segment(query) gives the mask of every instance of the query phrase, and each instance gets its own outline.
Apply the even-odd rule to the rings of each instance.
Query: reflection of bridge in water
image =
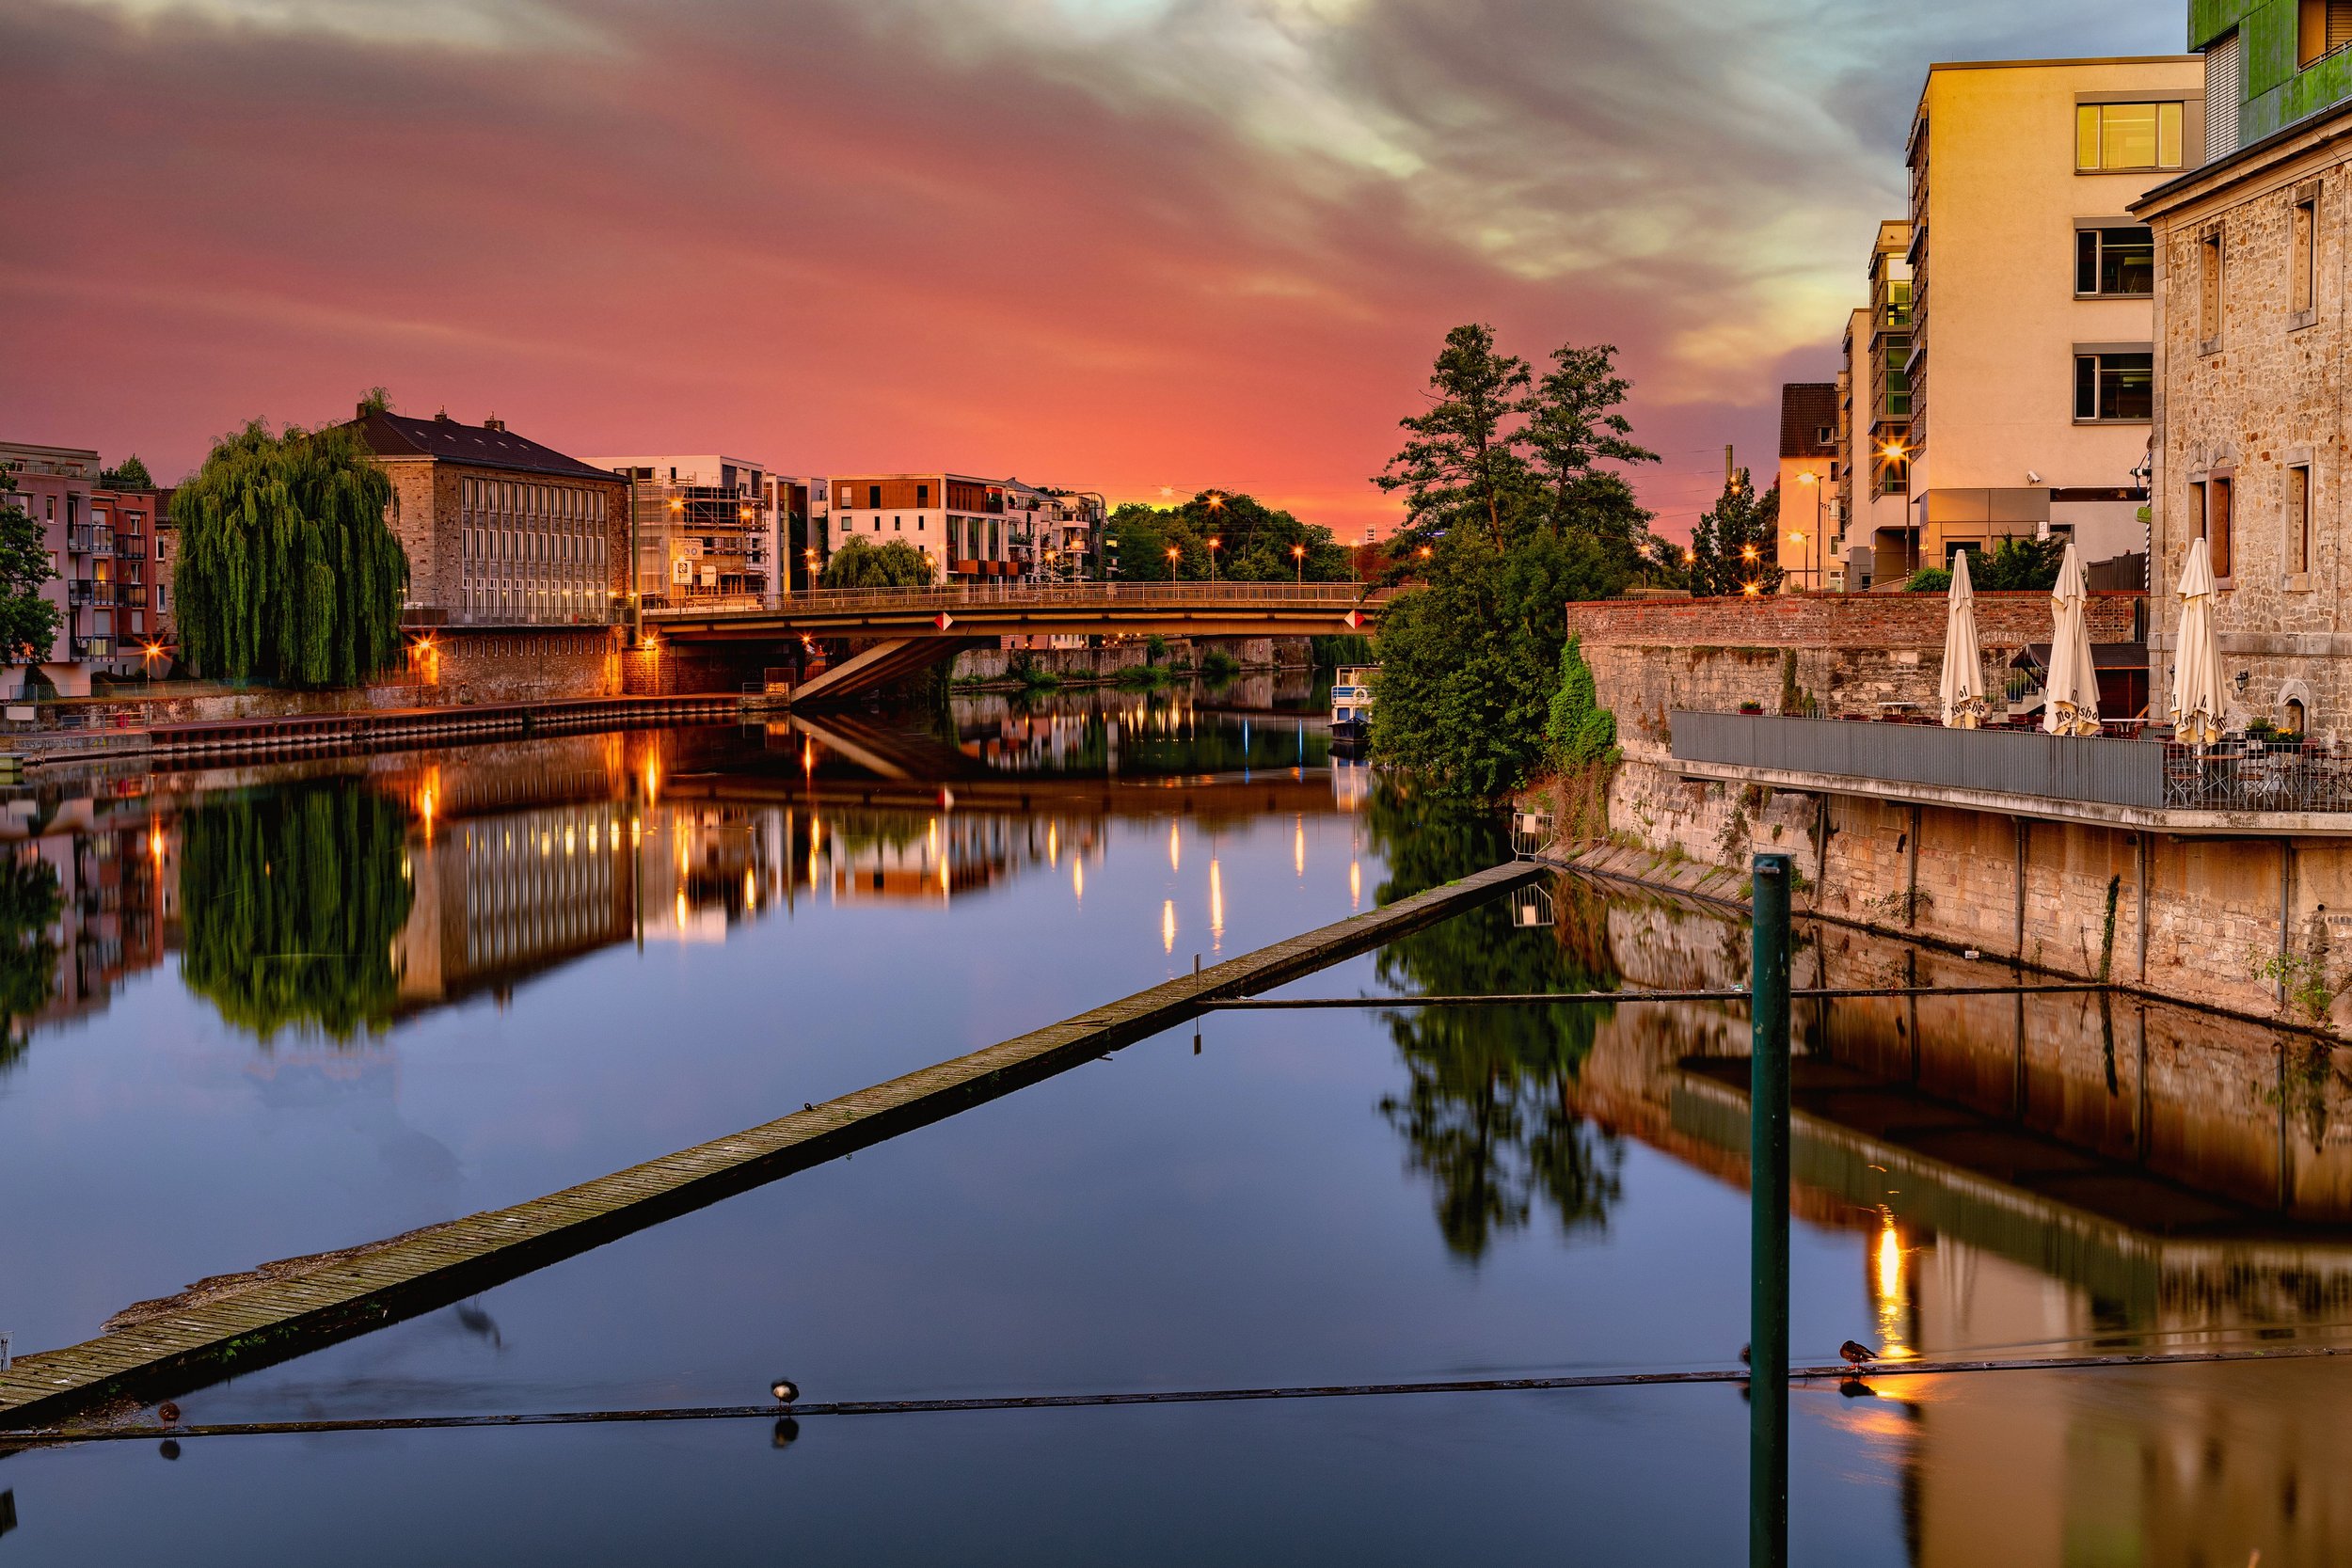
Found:
[[[951,586],[927,589],[820,590],[794,594],[742,596],[646,611],[646,630],[668,643],[686,649],[756,646],[797,647],[804,638],[865,640],[867,647],[806,681],[793,693],[796,706],[850,699],[1005,636],[1300,637],[1359,632],[1376,624],[1391,594],[1356,583],[1148,582],[1131,581]]]

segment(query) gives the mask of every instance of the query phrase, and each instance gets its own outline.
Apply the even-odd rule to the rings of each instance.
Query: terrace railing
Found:
[[[1677,709],[1671,715],[1671,753],[1676,759],[1803,774],[1828,775],[1937,788],[2143,808],[2226,812],[2352,813],[2352,757],[2306,748],[2233,739],[2204,749],[2152,739],[2053,736],[2040,732],[2005,729],[1959,730],[1931,724],[1748,715]]]

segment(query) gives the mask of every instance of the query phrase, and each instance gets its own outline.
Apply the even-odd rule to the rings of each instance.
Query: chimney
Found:
[[[453,422],[452,419],[445,407],[437,411],[435,418],[435,422],[446,423]]]
[[[506,428],[502,420],[493,413],[485,418],[483,421],[484,428],[490,430],[503,432]]]

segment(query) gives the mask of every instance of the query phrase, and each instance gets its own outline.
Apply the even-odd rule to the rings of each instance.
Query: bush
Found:
[[[1615,748],[1616,725],[1613,712],[1597,704],[1596,684],[1590,667],[1581,657],[1580,638],[1570,636],[1562,649],[1559,665],[1560,683],[1552,697],[1546,731],[1556,763],[1565,768],[1577,768],[1605,760]]]
[[[1948,593],[1952,578],[1949,569],[1939,567],[1923,567],[1914,572],[1906,580],[1902,591],[1908,593]]]
[[[1211,647],[1200,658],[1199,668],[1203,677],[1216,681],[1229,680],[1238,673],[1242,667],[1240,662],[1232,653],[1221,647]]]
[[[1112,681],[1117,686],[1129,689],[1151,689],[1166,684],[1171,679],[1168,671],[1157,666],[1142,665],[1128,665],[1113,673]]]
[[[911,546],[895,540],[878,546],[853,535],[833,553],[820,577],[820,585],[826,589],[914,587],[930,585],[934,579],[930,561]]]

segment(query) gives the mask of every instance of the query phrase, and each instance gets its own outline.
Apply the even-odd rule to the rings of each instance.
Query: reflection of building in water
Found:
[[[749,805],[696,803],[667,806],[645,814],[643,841],[638,856],[640,884],[638,911],[645,941],[724,941],[729,927],[791,900],[792,843],[802,817],[798,812]]]
[[[967,812],[945,812],[929,816],[878,811],[839,811],[824,816],[822,841],[829,862],[834,897],[839,903],[898,898],[945,902],[956,895],[987,888],[1029,864],[1057,866],[1063,854],[1080,858],[1094,851],[1099,842],[1100,824],[1093,818],[1074,820]]]
[[[2352,1138],[2333,1062],[2308,1067],[2258,1026],[2137,1002],[2004,997],[1798,1004],[1792,1208],[1804,1219],[1860,1238],[1858,1291],[1888,1353],[1931,1357],[2186,1350],[2338,1331],[2352,1318],[2351,1184],[2338,1173]],[[1877,1399],[1826,1404],[1900,1472],[1911,1561],[1946,1568],[1992,1562],[2172,1563],[2352,1561],[2352,1477],[2339,1458],[2343,1365],[2307,1362],[1883,1380]],[[1570,1088],[1580,1110],[1736,1183],[1744,1179],[1746,1020],[1736,1008],[1658,1004],[1620,1006],[1601,1024]],[[1628,985],[1661,989],[1743,983],[1746,940],[1736,924],[1683,907],[1613,900],[1605,955]],[[1797,956],[1798,974],[1839,986],[1994,984],[1989,970],[1858,932],[1825,930]]]
[[[551,964],[631,938],[629,814],[623,806],[605,803],[561,806],[442,824],[429,839],[421,834],[410,844],[409,862],[416,898],[395,948],[402,1007],[457,999],[484,988],[501,988]]]
[[[47,789],[0,805],[0,850],[55,878],[60,913],[46,936],[56,944],[57,957],[47,1003],[31,1015],[35,1023],[97,1011],[130,975],[160,964],[166,950],[166,933],[176,909],[176,847],[151,814],[142,786],[117,784],[88,796],[65,799]]]

